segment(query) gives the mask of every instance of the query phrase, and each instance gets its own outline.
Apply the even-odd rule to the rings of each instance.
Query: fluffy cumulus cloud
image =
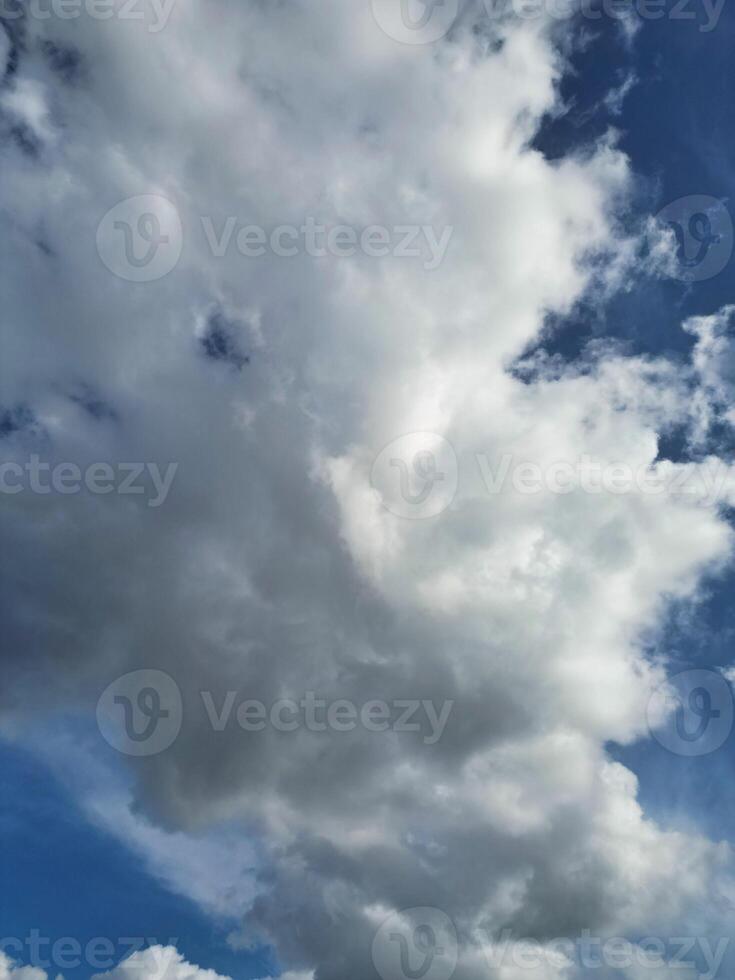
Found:
[[[172,946],[154,945],[130,955],[111,970],[93,975],[93,980],[230,980],[210,969],[205,969],[190,963]],[[0,977],[4,980],[47,980],[48,974],[44,969],[18,966],[4,953],[0,952]],[[311,980],[313,974],[288,972],[281,975],[283,980]]]
[[[696,394],[696,400],[699,411],[697,435],[705,439],[713,424],[720,420],[729,427],[735,424],[735,414],[731,408],[735,383],[735,345],[731,329],[735,307],[727,306],[716,315],[691,318],[683,327],[696,338],[693,354],[693,362],[702,387]]]
[[[204,969],[190,963],[172,946],[155,945],[134,953],[108,972],[96,974],[93,980],[228,980],[210,969]]]
[[[228,980],[210,969],[203,969],[187,962],[175,947],[155,945],[133,954],[122,961],[112,970],[94,975],[94,980]],[[18,966],[4,953],[0,952],[0,977],[4,980],[47,980],[49,975],[44,969]],[[56,980],[64,980],[60,975]]]
[[[8,20],[0,56],[7,67],[0,99],[4,295],[1,438],[8,485],[26,480],[31,456],[51,465],[145,462],[141,493],[16,492],[4,495],[6,552],[13,555],[0,596],[12,660],[0,695],[4,728],[21,739],[33,717],[70,710],[93,718],[98,695],[120,675],[143,668],[166,671],[182,691],[183,719],[178,737],[160,753],[127,758],[146,829],[140,848],[174,854],[184,835],[235,820],[259,855],[260,881],[228,892],[238,943],[272,942],[288,978],[373,978],[375,932],[389,915],[420,906],[443,910],[459,934],[458,980],[487,976],[488,956],[505,930],[546,944],[556,937],[685,934],[689,924],[715,929],[728,897],[729,850],[699,835],[661,828],[640,809],[635,776],[610,758],[605,745],[647,737],[646,706],[667,673],[656,635],[667,600],[695,597],[701,577],[727,562],[733,541],[715,503],[731,493],[727,464],[702,452],[686,464],[660,458],[661,437],[685,427],[696,439],[721,410],[732,374],[723,317],[696,322],[697,354],[689,367],[600,348],[570,367],[527,351],[543,335],[548,313],[567,313],[583,295],[615,289],[634,250],[619,224],[632,175],[612,136],[554,162],[532,147],[543,114],[557,112],[567,40],[552,23],[484,18],[468,6],[447,39],[425,47],[397,43],[378,27],[366,2],[221,0],[177,4],[160,30],[154,17]],[[309,691],[328,703],[415,700],[451,707],[440,732],[272,726],[255,731],[236,722],[243,700],[303,699]],[[331,227],[421,228],[419,256],[353,254],[243,254],[244,226],[303,228],[309,221]],[[155,194],[171,203],[127,226],[149,243],[162,231],[179,244],[171,204],[180,219],[181,256],[166,276],[139,282],[123,251],[111,270],[109,243],[126,229],[99,222],[120,200]],[[584,459],[605,471],[623,461],[636,476],[630,486],[582,486],[576,465]],[[553,953],[532,974],[545,979],[576,975],[572,954]],[[130,817],[98,802],[96,811],[124,837],[139,836]],[[165,977],[183,980],[205,973],[173,956]],[[692,478],[688,494],[650,491],[675,475]],[[541,488],[524,493],[520,463],[540,470]],[[727,477],[714,499],[706,482],[713,460]],[[177,464],[165,494],[151,480]],[[219,914],[225,899],[206,891],[202,903]],[[101,737],[96,748],[105,765],[117,760]],[[504,961],[502,980],[529,973]],[[390,479],[403,477],[405,494],[393,498]],[[442,506],[421,511],[426,489]]]
[[[34,967],[20,965],[12,960],[4,951],[0,951],[0,977],[3,980],[46,980],[47,975],[44,970]]]

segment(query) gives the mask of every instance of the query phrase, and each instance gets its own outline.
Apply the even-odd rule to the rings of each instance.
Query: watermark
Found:
[[[161,753],[172,745],[180,732],[183,716],[183,704],[180,690],[174,679],[161,670],[144,669],[125,674],[111,683],[103,692],[97,703],[96,716],[100,732],[110,746],[126,756],[145,757]]]
[[[622,461],[604,461],[583,453],[574,460],[557,460],[542,464],[509,452],[493,457],[481,452],[469,456],[462,473],[468,485],[481,488],[491,497],[511,491],[524,497],[545,494],[564,496],[577,492],[593,495],[620,495],[667,496],[689,499],[701,506],[716,506],[735,492],[735,471],[719,459],[710,458],[698,464],[674,464],[668,461],[632,465]],[[437,517],[452,505],[460,485],[460,468],[457,453],[448,441],[438,433],[418,432],[398,437],[379,452],[371,468],[370,483],[379,494],[383,506],[394,515],[407,519],[420,520]]]
[[[675,755],[686,757],[698,757],[713,753],[723,746],[731,734],[735,720],[735,704],[731,684],[720,672],[708,669],[693,669],[678,673],[665,681],[653,694],[648,704],[647,715],[649,730],[658,743]]]
[[[216,707],[213,692],[206,691],[200,692],[208,720],[215,731],[223,731],[233,719],[244,732],[260,732],[269,727],[281,732],[294,732],[302,729],[312,732],[330,732],[345,733],[361,728],[369,732],[423,733],[423,744],[432,745],[439,741],[444,731],[454,704],[453,700],[444,700],[439,706],[429,699],[394,699],[390,701],[372,699],[357,705],[354,701],[343,698],[331,700],[317,697],[315,692],[308,692],[299,699],[282,698],[268,704],[255,698],[241,699],[233,716],[233,709],[241,692],[230,690],[225,695],[220,705]]]
[[[511,15],[523,20],[548,19],[554,21],[563,21],[578,17],[588,21],[597,22],[603,19],[631,22],[640,21],[647,22],[665,19],[671,21],[694,22],[702,33],[712,32],[719,22],[726,0],[483,0],[485,11],[490,19],[506,18]]]
[[[316,259],[329,257],[338,258],[350,258],[360,254],[370,258],[386,257],[423,259],[422,266],[427,271],[434,271],[443,261],[453,234],[453,226],[444,226],[438,229],[430,225],[405,224],[389,226],[374,224],[360,228],[345,224],[329,226],[319,223],[310,215],[299,225],[283,224],[267,229],[259,225],[241,223],[236,216],[229,216],[217,231],[211,217],[203,216],[201,220],[207,243],[214,257],[224,257],[234,242],[237,253],[246,258],[259,258],[269,253],[280,258],[292,258],[302,253]]]
[[[459,13],[459,0],[370,0],[372,13],[377,24],[387,36],[404,44],[421,45],[435,42],[448,34]]]
[[[637,938],[633,941],[621,936],[599,936],[586,929],[575,936],[553,938],[542,942],[536,939],[518,937],[508,928],[498,937],[483,929],[473,930],[471,935],[461,934],[447,914],[434,907],[418,907],[392,913],[378,928],[372,944],[373,963],[382,980],[450,980],[457,967],[460,944],[481,949],[491,976],[502,970],[539,972],[548,969],[553,973],[566,972],[573,966],[585,971],[653,970],[656,978],[664,972],[683,970],[701,980],[716,980],[732,939],[695,936]]]
[[[725,269],[732,256],[735,237],[732,218],[728,209],[721,200],[707,195],[691,195],[675,200],[662,209],[654,219],[657,226],[673,235],[676,252],[664,270],[670,277],[686,282],[700,282],[713,278]]]
[[[452,446],[443,436],[429,432],[408,433],[394,440],[380,452],[372,466],[370,478],[371,484],[380,495],[383,505],[396,516],[414,520],[433,518],[445,511],[452,504],[458,489],[459,472],[457,456]]]
[[[316,259],[349,259],[360,255],[371,258],[417,259],[427,273],[436,270],[444,260],[453,235],[453,226],[435,227],[431,225],[408,224],[355,226],[346,224],[326,225],[307,215],[300,224],[279,224],[268,227],[247,222],[232,214],[219,221],[208,215],[201,215],[194,226],[201,248],[217,260],[235,254],[247,260],[256,260],[268,255],[288,260],[303,255]],[[117,204],[106,213],[98,225],[96,240],[98,252],[105,266],[119,278],[134,282],[149,282],[161,279],[170,273],[179,262],[184,242],[183,226],[178,212],[169,199],[149,194],[130,198]]]
[[[151,937],[116,937],[98,936],[82,941],[75,937],[66,936],[55,938],[45,936],[37,929],[31,929],[26,937],[0,937],[0,952],[22,965],[45,970],[70,970],[84,967],[93,970],[109,970],[121,961],[126,960],[126,970],[145,966],[146,977],[151,976],[151,966],[155,977],[163,976],[175,953],[179,937],[171,937],[164,941]],[[128,960],[132,955],[145,949],[149,954],[145,959],[135,958]]]
[[[96,495],[147,495],[147,507],[157,508],[165,504],[178,468],[179,463],[169,463],[164,470],[156,463],[130,462],[91,462],[83,469],[77,463],[66,461],[53,463],[44,461],[37,454],[32,454],[26,462],[10,461],[0,462],[0,494],[15,495],[20,493],[74,495],[84,492]]]
[[[443,735],[454,704],[450,699],[437,704],[429,699],[396,698],[391,700],[371,699],[358,703],[346,698],[325,698],[310,690],[298,698],[281,698],[268,702],[250,697],[237,690],[229,690],[220,695],[203,689],[197,709],[212,731],[219,733],[235,727],[246,733],[259,733],[269,728],[282,733],[293,733],[297,731],[347,733],[361,729],[370,733],[414,734],[420,736],[425,745],[435,745]],[[160,670],[140,670],[126,674],[110,684],[100,696],[97,707],[97,721],[102,735],[111,746],[126,755],[147,756],[163,752],[172,745],[180,731],[184,715],[181,691],[172,677]]]
[[[441,910],[431,907],[418,907],[392,913],[381,925],[374,938],[371,951],[373,963],[382,980],[450,980],[456,968],[458,957],[458,942],[456,929],[450,918]]]
[[[576,492],[598,496],[604,494],[615,496],[629,495],[685,497],[696,499],[702,506],[713,506],[724,499],[729,485],[735,481],[735,475],[729,466],[714,458],[695,466],[677,466],[667,461],[652,464],[644,463],[635,466],[623,461],[602,461],[586,453],[573,460],[556,460],[542,465],[529,459],[518,459],[511,453],[502,454],[496,462],[485,454],[475,454],[475,460],[486,492],[490,495],[503,494],[509,486],[517,494],[531,496],[546,493],[563,497]]]
[[[538,970],[546,966],[559,969],[575,964],[583,970],[655,970],[658,977],[663,970],[686,970],[703,980],[715,980],[731,942],[730,938],[686,937],[646,937],[632,941],[624,937],[597,937],[589,930],[584,930],[576,937],[558,937],[542,943],[532,938],[514,938],[510,930],[505,930],[497,940],[481,934],[483,949],[488,967],[494,971],[510,964],[517,969]]]
[[[148,194],[132,197],[120,202],[110,209],[99,222],[96,235],[97,251],[105,266],[119,278],[132,282],[149,282],[163,278],[175,268],[181,255],[183,244],[183,230],[178,212],[169,200],[159,195]]]
[[[580,17],[596,23],[604,18],[624,22],[669,20],[695,23],[701,33],[710,33],[718,25],[726,0],[483,0],[484,13],[489,22],[514,18],[528,22],[541,19],[560,22]],[[372,15],[379,28],[390,38],[404,44],[421,45],[435,43],[448,35],[457,21],[459,13],[459,0],[370,0]]]
[[[0,19],[11,21],[27,17],[41,21],[56,19],[65,21],[78,19],[83,16],[100,21],[118,20],[123,21],[144,21],[148,33],[158,33],[166,27],[174,6],[177,0],[22,0],[0,0]]]

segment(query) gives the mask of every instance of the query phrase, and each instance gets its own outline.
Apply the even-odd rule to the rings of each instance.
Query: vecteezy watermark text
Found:
[[[68,461],[52,463],[41,460],[40,456],[33,453],[25,463],[14,461],[0,461],[0,494],[15,495],[20,493],[74,495],[84,491],[96,495],[148,495],[147,505],[154,509],[165,503],[178,468],[178,463],[169,463],[163,472],[157,463],[129,462],[92,462],[82,469],[78,464]]]
[[[370,733],[414,734],[420,736],[426,745],[435,745],[443,735],[454,704],[454,700],[445,700],[439,704],[429,699],[396,698],[390,701],[375,698],[357,703],[351,699],[320,697],[312,690],[297,698],[281,698],[268,702],[250,697],[237,689],[217,693],[202,689],[196,711],[214,733],[236,726],[246,733],[260,733],[268,729],[283,733],[293,733],[297,731],[347,733],[360,729]],[[157,754],[168,748],[178,736],[184,717],[183,699],[178,685],[170,675],[158,669],[143,669],[128,673],[116,679],[103,692],[97,703],[98,726],[105,740],[114,748],[127,755],[142,756]]]
[[[126,960],[126,971],[143,965],[150,972],[151,958],[139,961],[127,959],[134,953],[150,947],[151,956],[159,969],[155,969],[155,976],[163,976],[178,942],[178,937],[171,937],[164,941],[151,937],[129,936],[119,937],[97,936],[81,941],[75,937],[65,936],[54,938],[42,935],[41,931],[34,928],[24,937],[0,937],[0,950],[11,959],[34,968],[46,970],[72,970],[83,966],[92,970],[109,970],[122,960]]]
[[[632,24],[638,21],[658,21],[663,19],[694,23],[702,33],[709,33],[717,26],[726,0],[482,0],[484,17],[489,22],[506,21],[511,18],[527,21],[543,19],[561,22],[578,17],[594,22],[608,19]],[[371,11],[378,26],[389,38],[405,44],[422,45],[434,43],[447,36],[459,19],[460,0],[370,0]]]
[[[315,258],[350,258],[360,253],[368,257],[423,258],[423,268],[429,272],[439,267],[446,253],[453,231],[453,226],[444,226],[440,231],[429,225],[399,225],[387,226],[374,224],[359,229],[348,224],[327,225],[318,223],[313,217],[307,217],[302,225],[281,224],[268,230],[258,225],[240,223],[234,215],[227,218],[218,232],[211,217],[203,216],[201,220],[208,244],[214,257],[224,257],[234,239],[237,251],[246,258],[260,258],[269,252],[278,257],[289,258],[302,254]]]
[[[545,965],[551,966],[561,958],[586,970],[669,969],[673,970],[684,969],[703,980],[715,980],[730,943],[730,938],[713,939],[706,937],[644,937],[635,942],[623,937],[600,937],[585,929],[576,937],[556,938],[544,943],[530,938],[514,938],[508,929],[494,943],[489,936],[483,945],[487,965],[494,970],[510,963],[518,969],[539,970]],[[700,965],[706,969],[699,973]]]
[[[496,936],[481,928],[470,935],[461,933],[445,911],[432,907],[417,907],[393,912],[382,922],[375,934],[371,949],[373,963],[382,980],[449,980],[455,972],[459,957],[460,943],[481,948],[491,976],[508,967],[515,976],[518,971],[531,970],[534,975],[547,969],[564,972],[574,964],[585,971],[651,970],[653,977],[685,970],[687,977],[697,977],[701,980],[716,980],[731,941],[729,938],[695,937],[645,937],[632,941],[626,938],[596,936],[587,928],[575,937],[558,937],[541,942],[532,938],[519,938],[508,929]]]
[[[461,485],[473,495],[497,496],[512,492],[522,496],[548,495],[565,496],[573,493],[620,496],[630,494],[652,497],[666,495],[690,500],[700,506],[715,506],[729,501],[735,494],[735,468],[714,457],[695,463],[680,464],[665,460],[637,464],[599,459],[584,453],[573,459],[550,460],[542,463],[509,452],[494,456],[483,453],[469,453],[462,456],[462,468],[454,447],[441,435],[425,431],[405,434],[392,441],[377,454],[371,468],[370,481],[386,509],[397,516],[415,521],[437,517],[451,506]]]
[[[11,21],[26,17],[41,21],[47,21],[51,19],[66,20],[76,20],[82,16],[101,21],[117,20],[124,21],[144,21],[148,33],[158,33],[166,27],[171,13],[177,0],[21,0],[0,0],[0,19]]]
[[[390,702],[374,698],[357,706],[352,700],[342,698],[331,700],[317,697],[314,692],[307,692],[301,699],[282,698],[268,704],[256,699],[241,699],[235,711],[236,724],[244,731],[259,732],[269,726],[280,732],[293,732],[303,729],[313,732],[351,732],[360,727],[369,732],[424,733],[423,742],[428,745],[434,745],[442,736],[454,704],[453,700],[444,700],[439,708],[430,699],[395,699]],[[229,690],[217,707],[212,692],[204,691],[201,695],[208,719],[215,731],[223,731],[231,721],[240,692]]]
[[[425,224],[372,224],[360,227],[343,223],[330,225],[319,222],[314,216],[307,216],[297,224],[277,224],[267,227],[247,221],[233,215],[215,218],[210,215],[202,215],[186,229],[193,243],[218,260],[235,254],[249,261],[260,259],[267,255],[290,260],[300,255],[319,260],[331,258],[343,260],[357,257],[406,259],[420,262],[425,271],[430,272],[438,268],[446,256],[454,230],[452,225],[437,227]],[[96,233],[97,251],[104,265],[120,279],[135,282],[149,282],[163,278],[175,268],[181,256],[184,243],[184,227],[174,203],[157,194],[143,194],[121,201],[108,211],[99,222]]]
[[[574,460],[557,460],[546,464],[524,459],[518,459],[511,453],[502,454],[496,465],[486,454],[478,453],[475,457],[487,494],[501,494],[509,484],[516,493],[523,495],[535,495],[545,492],[557,495],[566,495],[578,491],[593,495],[624,495],[635,493],[651,496],[676,495],[696,497],[706,505],[713,505],[722,497],[726,484],[734,477],[729,467],[714,459],[697,467],[676,466],[672,464],[630,464],[623,461],[600,461],[584,453]]]

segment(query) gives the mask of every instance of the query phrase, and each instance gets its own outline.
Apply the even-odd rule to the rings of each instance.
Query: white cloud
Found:
[[[187,962],[175,947],[155,945],[134,953],[109,971],[93,975],[93,980],[158,980],[230,980],[209,969],[205,969]]]
[[[47,980],[47,975],[44,970],[30,966],[23,966],[13,961],[4,951],[0,951],[0,980]]]
[[[134,953],[120,962],[111,970],[93,975],[93,980],[174,980],[231,980],[218,974],[214,970],[201,968],[186,961],[182,955],[174,946],[153,945]],[[0,980],[48,980],[49,975],[44,969],[16,964],[4,952],[0,951]],[[60,973],[56,980],[64,980]]]
[[[50,114],[33,161],[15,144],[0,148],[8,254],[4,267],[3,407],[29,406],[44,436],[17,433],[6,445],[19,461],[35,450],[56,461],[147,460],[180,465],[166,504],[156,511],[134,496],[8,495],[7,547],[16,555],[3,596],[9,646],[21,652],[3,697],[15,724],[68,703],[94,715],[96,697],[117,675],[146,666],[170,672],[183,691],[185,725],[166,753],[131,762],[144,821],[118,809],[99,813],[169,881],[218,913],[223,894],[197,884],[205,848],[175,874],[185,835],[231,819],[245,822],[268,867],[252,909],[247,888],[232,893],[245,918],[240,941],[271,940],[290,975],[370,977],[371,909],[436,905],[453,918],[463,935],[509,927],[537,938],[597,931],[674,929],[717,888],[730,855],[712,841],[661,829],[641,811],[634,776],[609,758],[604,745],[646,736],[646,705],[665,668],[643,648],[670,597],[695,597],[701,575],[729,558],[732,534],[720,516],[694,496],[487,493],[474,459],[511,453],[546,466],[583,455],[653,468],[662,432],[692,420],[691,369],[604,351],[582,369],[543,366],[525,383],[507,368],[543,330],[547,311],[567,312],[589,288],[611,288],[632,253],[615,220],[630,185],[629,163],[608,137],[586,153],[551,162],[529,146],[542,115],[555,108],[563,62],[546,24],[516,21],[491,40],[466,24],[450,42],[419,50],[391,42],[372,22],[367,6],[328,0],[275,4],[221,0],[217,12],[179,3],[161,33],[123,20],[33,23],[11,103],[30,90]],[[229,689],[268,702],[283,697],[452,699],[455,707],[442,740],[430,747],[408,734],[211,731],[199,694],[204,689],[221,705]],[[212,256],[200,220],[209,215],[218,229],[233,214],[242,225],[323,224],[454,226],[446,259],[434,272],[409,259]],[[180,213],[184,236],[180,265],[159,282],[131,284],[115,278],[95,254],[97,223],[120,199],[153,192],[170,198]],[[369,482],[372,464],[386,444],[421,430],[444,436],[459,459],[458,493],[440,517],[416,522],[390,514]],[[251,361],[240,368],[202,355],[202,323],[219,309]],[[79,47],[86,84],[57,84],[39,46],[46,37]],[[480,975],[477,948],[463,949],[457,980]],[[176,955],[172,980],[200,973]],[[704,400],[715,382],[695,359]],[[34,669],[47,666],[48,683],[39,691]]]
[[[729,305],[714,315],[690,318],[683,327],[697,338],[693,353],[693,364],[701,382],[701,390],[696,393],[695,403],[699,424],[696,434],[700,439],[706,438],[710,426],[716,417],[720,417],[731,424],[735,424],[735,413],[731,407],[735,386],[735,344],[733,335],[730,329],[735,307]]]
[[[241,916],[253,899],[256,857],[246,836],[233,830],[219,830],[214,834],[187,835],[180,832],[167,832],[153,825],[142,816],[131,811],[129,801],[123,798],[106,796],[88,801],[87,812],[90,817],[143,858],[150,873],[157,877],[174,892],[185,894],[210,915],[225,920]]]

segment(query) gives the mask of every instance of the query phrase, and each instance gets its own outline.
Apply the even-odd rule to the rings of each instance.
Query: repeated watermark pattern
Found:
[[[692,499],[702,506],[716,506],[735,490],[735,470],[718,459],[711,458],[696,466],[678,465],[666,461],[634,465],[621,461],[603,461],[584,453],[573,459],[561,459],[542,464],[509,452],[494,456],[483,453],[469,453],[463,473],[469,484],[492,497],[511,492],[524,496],[547,494],[566,496],[573,493],[620,496],[631,494],[658,497],[665,495]],[[415,432],[398,437],[379,452],[371,467],[370,484],[379,494],[382,505],[395,516],[411,520],[423,520],[440,516],[453,504],[460,485],[460,466],[458,454],[445,437],[433,432]]]
[[[313,690],[298,698],[279,698],[268,702],[247,696],[243,691],[231,690],[218,694],[201,689],[196,705],[197,716],[214,734],[236,729],[246,733],[260,733],[267,729],[286,734],[302,731],[317,733],[349,733],[360,729],[372,733],[410,733],[420,736],[425,745],[435,745],[442,737],[455,704],[453,700],[436,701],[416,698],[369,699],[357,704],[352,699],[319,697]],[[690,757],[712,754],[725,744],[735,724],[735,702],[730,682],[717,670],[695,669],[678,673],[660,685],[648,701],[647,718],[650,731],[659,744],[675,755]],[[170,675],[158,669],[140,669],[117,678],[100,694],[96,711],[99,730],[110,746],[128,756],[151,756],[167,750],[178,737],[184,720],[184,704],[179,686]]]
[[[299,224],[279,224],[266,228],[260,225],[246,222],[233,214],[217,221],[211,215],[200,215],[194,229],[201,247],[216,260],[234,254],[246,260],[255,260],[268,255],[290,260],[301,254],[313,259],[348,259],[356,256],[419,260],[425,272],[435,271],[444,260],[453,235],[453,227],[411,224],[353,226],[346,224],[327,225],[308,215]],[[184,229],[178,212],[171,200],[156,194],[146,194],[132,197],[118,203],[105,214],[98,225],[96,235],[97,251],[104,265],[117,277],[130,282],[149,282],[162,279],[178,265],[184,243]]]
[[[165,940],[160,940],[154,937],[128,936],[119,937],[97,936],[83,940],[73,936],[51,937],[42,934],[40,930],[33,928],[25,937],[0,936],[0,951],[6,954],[10,959],[31,967],[44,970],[70,970],[84,967],[93,970],[109,970],[121,961],[126,960],[126,972],[141,968],[146,970],[146,978],[151,977],[151,968],[155,978],[164,976],[173,956],[178,942],[178,937],[170,937]],[[132,954],[150,948],[150,956],[142,960],[128,959]]]
[[[695,24],[700,33],[709,33],[717,28],[726,0],[483,0],[484,14],[489,22],[515,18],[526,21],[544,19],[561,22],[580,17],[588,21],[597,22],[604,18],[631,23],[667,20]],[[403,44],[422,45],[434,43],[447,36],[459,18],[460,0],[369,0],[375,22],[388,37]]]
[[[308,215],[299,224],[275,224],[267,228],[232,215],[217,220],[210,215],[200,215],[192,230],[204,252],[219,260],[234,254],[246,260],[256,260],[268,255],[289,260],[301,255],[314,259],[348,259],[356,256],[419,260],[427,273],[438,269],[444,261],[455,231],[452,225],[401,224],[356,226],[345,224],[327,225]],[[129,282],[152,282],[163,278],[177,267],[184,247],[184,227],[178,210],[170,200],[158,194],[142,194],[118,202],[101,218],[96,231],[96,248],[103,263],[116,277]],[[673,254],[661,269],[666,275],[684,282],[702,282],[723,272],[732,257],[735,235],[731,214],[722,199],[696,193],[667,204],[653,219],[656,229],[672,235]]]
[[[172,11],[177,0],[22,0],[0,0],[0,19],[8,21],[18,20],[25,17],[40,21],[59,20],[68,21],[86,17],[98,21],[119,21],[142,22],[149,33],[159,33],[167,26]]]
[[[40,455],[32,454],[26,462],[10,461],[0,462],[0,494],[13,496],[22,493],[30,493],[44,496],[52,494],[75,495],[83,492],[95,495],[131,495],[147,497],[147,507],[158,508],[166,502],[178,469],[178,463],[172,462],[163,467],[157,463],[147,462],[91,462],[83,468],[74,462],[66,461],[52,463],[41,459]]]
[[[730,937],[643,937],[634,942],[626,938],[596,936],[589,930],[583,930],[578,936],[553,938],[542,943],[533,938],[518,938],[508,929],[496,938],[480,930],[471,937],[475,944],[480,945],[492,976],[504,969],[515,971],[563,970],[574,964],[584,970],[653,970],[658,977],[664,971],[687,970],[686,977],[696,976],[701,980],[715,980],[731,942]],[[418,907],[394,912],[385,919],[375,934],[371,950],[373,963],[382,980],[450,980],[457,967],[461,937],[449,916],[442,910],[432,907]]]
[[[305,731],[316,733],[348,733],[361,729],[370,733],[417,734],[426,745],[435,745],[442,737],[454,705],[452,699],[436,703],[429,699],[396,698],[389,701],[374,698],[358,703],[346,698],[324,698],[311,691],[298,698],[280,698],[269,702],[245,696],[241,691],[229,690],[220,695],[204,690],[199,692],[198,713],[212,732],[220,733],[235,728],[247,733],[258,733],[269,729],[282,733]],[[174,743],[181,729],[184,713],[181,691],[172,677],[161,670],[143,669],[126,674],[112,682],[100,696],[97,706],[98,728],[108,744],[123,754],[133,756],[151,756],[164,751]]]

